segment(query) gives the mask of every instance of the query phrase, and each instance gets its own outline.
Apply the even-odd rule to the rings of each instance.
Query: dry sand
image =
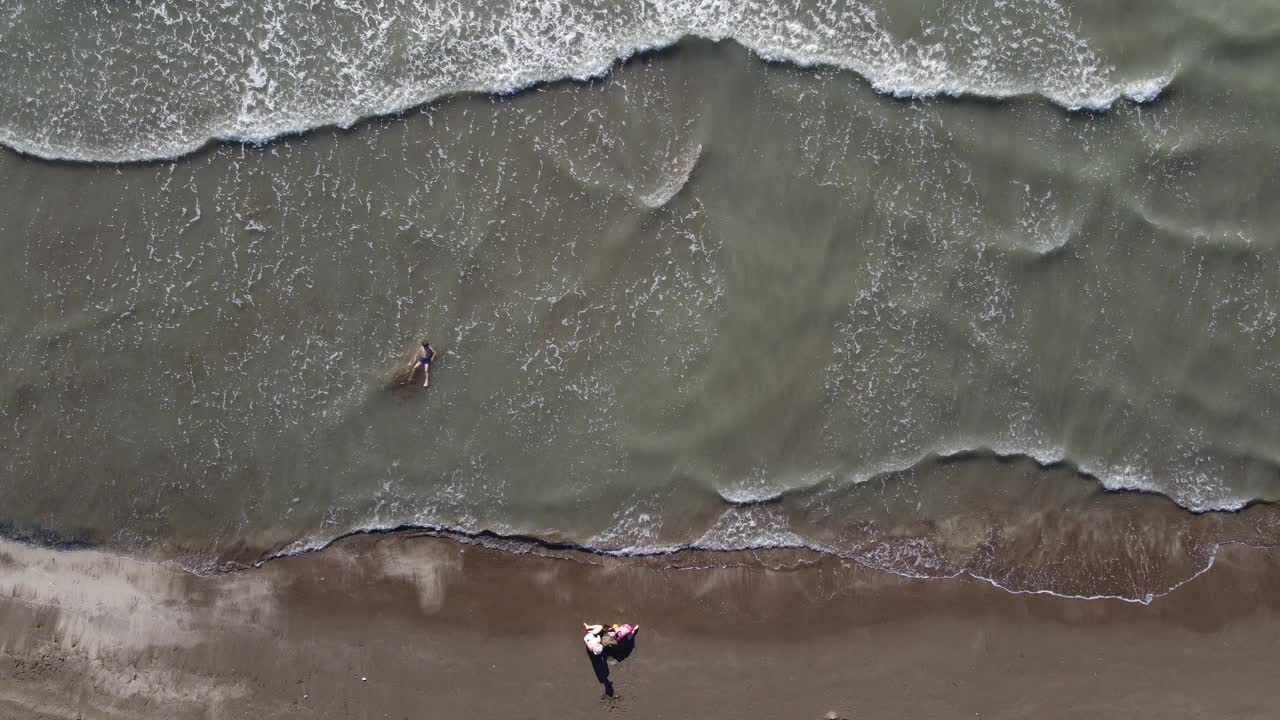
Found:
[[[0,546],[0,718],[555,718],[589,718],[619,711],[642,718],[871,718],[1274,718],[1280,566],[1273,551],[1225,547],[1212,570],[1151,605],[1010,594],[976,580],[911,580],[798,553],[626,560],[550,550],[514,554],[451,539],[402,533],[348,538],[321,552],[273,561],[254,569],[207,577],[89,550],[59,551],[8,543]],[[580,641],[583,621],[635,621],[643,627],[629,657],[605,666],[613,692],[608,695]],[[689,567],[713,561],[741,566],[703,570]]]

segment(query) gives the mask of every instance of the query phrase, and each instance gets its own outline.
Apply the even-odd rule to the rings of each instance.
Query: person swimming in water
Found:
[[[411,373],[416,370],[420,364],[424,372],[424,388],[429,387],[429,374],[430,366],[435,354],[428,341],[424,340],[421,346],[417,351],[411,364]]]

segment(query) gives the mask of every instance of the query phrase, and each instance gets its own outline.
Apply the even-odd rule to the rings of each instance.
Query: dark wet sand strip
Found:
[[[838,560],[781,553],[742,557],[742,567],[670,570],[670,558],[517,555],[447,539],[399,534],[346,538],[323,552],[278,560],[256,569],[208,578],[90,551],[59,552],[8,543],[0,556],[0,718],[582,718],[620,709],[644,718],[820,718],[829,711],[855,718],[1261,717],[1266,715],[1280,625],[1280,565],[1274,552],[1235,546],[1223,548],[1212,570],[1151,605],[1010,594],[974,580],[916,581],[845,565]],[[579,642],[581,620],[638,622],[642,627],[635,651],[608,671],[615,694],[607,696]]]

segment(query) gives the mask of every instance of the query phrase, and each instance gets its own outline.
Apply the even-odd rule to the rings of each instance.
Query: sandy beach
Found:
[[[0,554],[0,711],[5,720],[39,718],[589,718],[616,711],[647,718],[877,718],[1253,718],[1267,716],[1279,623],[1280,569],[1274,551],[1225,546],[1209,572],[1150,605],[1011,594],[976,580],[914,580],[796,553],[741,554],[727,567],[700,569],[697,555],[629,560],[535,548],[520,555],[449,538],[401,533],[349,537],[324,550],[233,573],[204,576],[88,550],[61,551],[7,543]],[[638,622],[642,627],[634,649],[599,678],[580,641],[582,620]]]
[[[620,713],[647,720],[1132,720],[1268,720],[1275,710],[1280,589],[1280,202],[1280,3],[853,0],[393,2],[51,2],[7,0],[0,15],[0,585],[0,720],[576,720]],[[638,640],[605,663],[586,652],[582,623],[638,623]],[[425,340],[436,350],[427,390],[411,358]]]

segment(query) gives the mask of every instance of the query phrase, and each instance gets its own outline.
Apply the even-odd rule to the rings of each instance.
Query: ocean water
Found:
[[[1189,2],[721,2],[59,3],[0,0],[0,263],[0,362],[0,529],[13,536],[91,542],[195,567],[315,547],[350,531],[411,525],[536,538],[610,552],[809,547],[919,577],[981,576],[1011,590],[1148,600],[1205,570],[1219,542],[1277,543],[1280,527],[1268,503],[1280,497],[1280,203],[1280,4]],[[396,380],[422,338],[439,350],[430,391]]]

